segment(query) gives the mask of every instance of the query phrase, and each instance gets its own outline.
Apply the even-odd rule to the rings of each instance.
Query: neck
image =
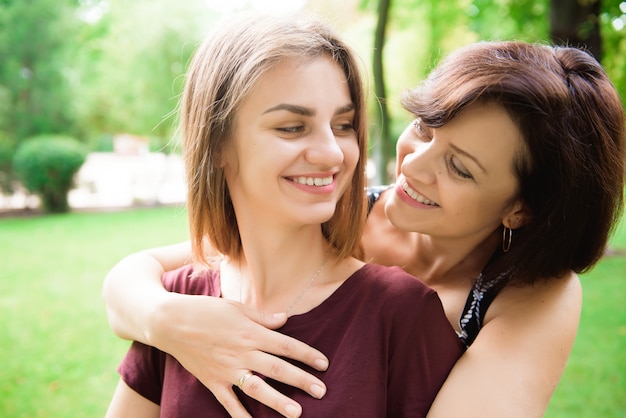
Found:
[[[431,286],[444,285],[452,285],[457,281],[467,282],[477,276],[482,270],[493,253],[495,244],[493,234],[479,242],[473,241],[461,242],[457,240],[438,239],[431,236],[417,234],[416,238],[415,255],[411,264],[407,267],[407,271]]]
[[[303,292],[307,292],[312,285],[324,275],[325,262],[329,249],[328,245],[321,232],[320,226],[307,226],[291,233],[279,235],[274,231],[265,235],[257,233],[248,235],[242,234],[243,252],[241,258],[234,263],[238,271],[237,279],[239,290],[237,299],[241,302],[260,310],[279,312],[284,312],[297,302]]]

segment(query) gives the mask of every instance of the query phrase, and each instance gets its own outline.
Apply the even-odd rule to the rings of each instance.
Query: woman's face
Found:
[[[397,177],[396,188],[385,208],[388,217],[397,228],[439,237],[458,238],[481,241],[495,230],[505,219],[514,219],[516,214],[519,220],[522,206],[517,200],[518,182],[513,172],[513,158],[523,147],[523,141],[519,130],[503,108],[495,104],[474,104],[463,111],[443,127],[435,129],[428,128],[418,119],[403,132],[397,143]]]
[[[340,197],[351,184],[351,179],[359,158],[359,148],[353,124],[355,111],[346,77],[340,67],[328,57],[323,56],[310,60],[286,60],[267,72],[243,102],[236,115],[234,136],[226,148],[222,161],[230,194],[239,218],[246,213],[263,222],[290,222],[296,225],[322,223],[331,218]]]

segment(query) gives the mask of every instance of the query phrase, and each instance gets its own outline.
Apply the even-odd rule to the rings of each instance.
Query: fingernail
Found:
[[[299,408],[296,406],[292,404],[287,404],[285,408],[285,411],[288,416],[293,417],[298,417],[299,415]]]
[[[314,363],[316,368],[319,370],[326,370],[328,367],[328,361],[324,359],[316,359]]]
[[[321,399],[325,394],[325,388],[317,384],[313,384],[310,388],[311,393],[318,399]]]

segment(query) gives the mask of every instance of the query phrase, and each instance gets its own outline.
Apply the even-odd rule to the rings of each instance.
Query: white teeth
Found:
[[[312,186],[325,186],[331,184],[333,180],[333,176],[323,177],[325,178],[314,177],[295,177],[292,179],[295,183]]]
[[[420,195],[410,188],[407,183],[403,183],[402,186],[403,190],[414,200],[415,200],[420,203],[432,206],[438,206],[436,203],[423,197],[424,196]]]

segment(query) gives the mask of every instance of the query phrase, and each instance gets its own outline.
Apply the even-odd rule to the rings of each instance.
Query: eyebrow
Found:
[[[477,158],[455,145],[450,143],[450,147],[454,149],[457,153],[462,155],[468,158],[474,162],[483,172],[487,173],[487,171],[484,167],[478,160]]]
[[[280,111],[282,110],[301,115],[306,116],[313,116],[317,113],[315,110],[307,107],[285,103],[281,103],[268,109],[262,113],[265,114],[276,111]],[[355,104],[351,103],[337,109],[335,112],[335,115],[339,115],[345,113],[347,113],[355,109]]]

